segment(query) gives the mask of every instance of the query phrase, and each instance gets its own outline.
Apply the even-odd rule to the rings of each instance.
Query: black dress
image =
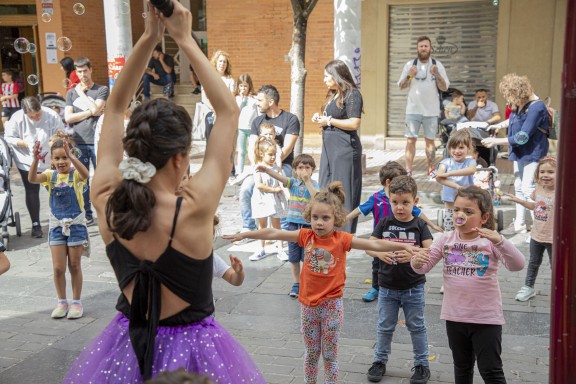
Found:
[[[324,126],[322,136],[322,151],[320,163],[319,180],[319,188],[324,188],[334,181],[341,181],[346,195],[345,207],[348,212],[359,206],[362,188],[362,168],[361,164],[362,146],[357,131],[351,131],[343,130],[333,126]],[[332,100],[325,108],[326,115],[330,116],[334,119],[360,118],[363,107],[362,94],[356,89],[352,89],[345,95],[342,109],[338,108],[336,100]],[[345,224],[342,230],[351,233],[356,233],[357,218]]]

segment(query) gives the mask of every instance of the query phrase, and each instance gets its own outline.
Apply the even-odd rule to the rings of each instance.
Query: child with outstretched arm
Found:
[[[288,177],[267,167],[257,166],[256,170],[265,172],[282,183],[290,192],[286,220],[288,225],[286,230],[298,230],[304,228],[311,228],[309,222],[303,217],[303,213],[310,199],[317,193],[318,184],[310,178],[316,167],[314,159],[310,155],[304,154],[300,154],[294,160],[292,166],[293,172],[296,177]],[[289,293],[290,297],[296,298],[299,293],[300,263],[304,261],[304,248],[300,246],[297,242],[288,242],[288,260],[291,264],[293,283],[292,287]]]
[[[390,161],[380,168],[379,174],[380,182],[383,188],[369,197],[369,199],[347,215],[347,221],[357,217],[361,214],[366,216],[372,213],[373,217],[373,228],[375,228],[381,219],[392,216],[392,208],[389,199],[389,185],[396,177],[400,176],[407,175],[406,169],[402,165],[395,161]],[[379,260],[375,257],[372,262],[372,286],[370,290],[361,297],[364,302],[371,302],[377,299],[379,287],[378,282],[378,276]],[[421,209],[414,205],[412,212],[413,215],[420,218],[426,222],[429,227],[439,232],[443,232],[443,229],[435,224],[423,213]]]

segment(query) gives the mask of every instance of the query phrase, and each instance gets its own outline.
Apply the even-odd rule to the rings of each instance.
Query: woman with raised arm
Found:
[[[174,1],[174,13],[166,19],[151,7],[145,32],[135,45],[108,101],[99,148],[99,165],[93,180],[92,199],[99,216],[107,218],[98,222],[107,253],[122,291],[116,307],[119,313],[106,328],[81,354],[66,377],[66,383],[140,383],[165,371],[181,368],[206,375],[218,383],[248,382],[264,383],[262,376],[244,349],[213,318],[214,307],[211,287],[213,258],[212,251],[213,218],[232,165],[239,110],[233,96],[192,38],[191,31],[192,15],[179,3]],[[214,127],[220,139],[208,143],[202,168],[183,188],[179,198],[174,193],[189,165],[189,153],[191,145],[191,119],[184,109],[165,99],[148,101],[135,109],[124,136],[123,121],[124,112],[144,72],[148,57],[163,35],[165,27],[191,62],[219,117]],[[129,157],[123,161],[123,150]]]

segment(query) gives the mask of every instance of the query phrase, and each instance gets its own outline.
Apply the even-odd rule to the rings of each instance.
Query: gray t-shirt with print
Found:
[[[70,124],[70,126],[74,131],[73,138],[76,144],[94,144],[94,135],[96,126],[99,116],[92,116],[77,123]],[[67,94],[66,103],[67,106],[72,106],[74,113],[82,112],[88,110],[88,106],[83,101],[73,87]],[[85,92],[88,98],[95,102],[98,100],[107,100],[109,92],[108,87],[96,84],[94,84],[90,89]]]

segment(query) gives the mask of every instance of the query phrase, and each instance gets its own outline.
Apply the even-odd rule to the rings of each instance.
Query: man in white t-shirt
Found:
[[[502,118],[497,104],[490,100],[488,100],[489,94],[488,90],[484,89],[478,89],[475,93],[475,100],[471,102],[468,108],[467,116],[470,121],[485,122],[490,125],[498,123]]]
[[[429,167],[427,175],[431,175],[434,169],[435,157],[435,140],[438,124],[438,118],[440,114],[440,106],[439,91],[446,91],[450,85],[444,66],[437,60],[430,57],[432,48],[430,39],[426,36],[420,36],[417,41],[417,50],[418,58],[405,63],[398,85],[402,90],[408,88],[408,94],[406,112],[405,136],[407,140],[405,151],[406,167],[408,172],[412,175],[412,168],[419,131],[423,126],[426,145],[426,153]]]

